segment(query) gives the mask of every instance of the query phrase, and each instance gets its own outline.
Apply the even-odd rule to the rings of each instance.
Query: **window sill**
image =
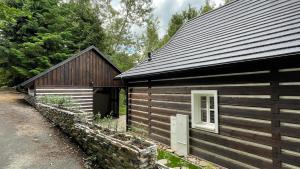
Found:
[[[215,133],[219,133],[216,131],[215,125],[213,124],[194,124],[192,128],[193,128],[206,131]]]

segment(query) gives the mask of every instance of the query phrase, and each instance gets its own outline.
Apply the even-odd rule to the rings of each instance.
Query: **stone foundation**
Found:
[[[90,122],[85,119],[85,115],[81,113],[76,113],[50,106],[39,103],[36,103],[35,106],[38,111],[44,116],[61,128],[62,130],[73,138],[74,138],[87,154],[91,155],[95,158],[97,163],[101,168],[106,169],[150,169],[155,168],[155,165],[157,153],[156,146],[152,143],[142,139],[121,133],[116,133],[107,129],[104,129]]]

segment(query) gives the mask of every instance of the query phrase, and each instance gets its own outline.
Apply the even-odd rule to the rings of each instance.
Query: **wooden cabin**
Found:
[[[22,86],[28,89],[28,94],[33,95],[37,97],[45,95],[65,96],[70,97],[74,103],[79,105],[80,110],[87,112],[101,113],[105,115],[113,113],[114,116],[118,116],[119,110],[119,92],[122,85],[121,80],[114,80],[115,76],[121,73],[119,69],[107,59],[105,55],[99,51],[96,47],[92,46],[86,49],[54,66],[22,83],[21,86]]]
[[[189,153],[227,168],[234,169],[248,169],[258,168],[271,169],[288,168],[292,169],[300,168],[300,9],[300,1],[271,0],[261,1],[236,0],[224,6],[186,22],[177,32],[165,46],[152,53],[148,59],[117,77],[123,79],[127,87],[128,101],[128,124],[133,127],[142,126],[145,132],[152,138],[162,143],[170,145],[170,116],[181,114],[189,116]]]

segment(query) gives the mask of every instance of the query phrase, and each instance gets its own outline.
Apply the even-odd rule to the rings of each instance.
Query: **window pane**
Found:
[[[202,109],[206,108],[207,101],[206,100],[206,96],[201,96],[201,107]]]
[[[214,109],[214,97],[209,97],[210,107],[210,109]]]
[[[215,122],[214,117],[214,110],[210,110],[210,123],[214,123]]]
[[[207,111],[206,109],[201,109],[201,121],[206,122],[207,122],[207,113],[206,115]]]

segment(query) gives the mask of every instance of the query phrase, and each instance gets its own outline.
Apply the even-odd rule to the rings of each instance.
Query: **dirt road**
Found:
[[[56,128],[52,126],[49,122],[34,109],[23,101],[23,96],[17,92],[9,91],[0,91],[0,169],[84,169],[84,160],[85,156],[77,146],[69,141],[69,139]]]

